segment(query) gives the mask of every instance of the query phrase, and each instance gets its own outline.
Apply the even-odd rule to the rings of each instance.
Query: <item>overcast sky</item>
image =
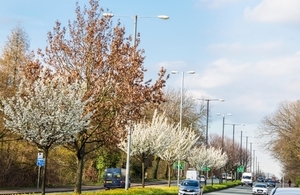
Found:
[[[244,123],[246,126],[236,126],[235,140],[240,141],[240,130],[243,130],[243,146],[247,137],[256,153],[260,168],[265,172],[281,175],[280,165],[259,147],[260,140],[257,136],[258,125],[264,117],[273,113],[282,101],[295,101],[299,98],[300,79],[299,75],[300,65],[300,21],[300,0],[191,0],[187,1],[179,0],[131,0],[127,1],[113,0],[100,0],[100,6],[109,12],[114,14],[114,24],[119,18],[129,36],[133,33],[133,16],[138,15],[137,30],[141,35],[141,41],[140,48],[145,49],[146,59],[144,65],[148,70],[146,77],[155,79],[160,67],[166,67],[169,73],[173,70],[185,72],[184,87],[187,92],[198,98],[224,98],[225,102],[210,101],[210,113],[212,117],[209,132],[221,135],[222,127],[222,118],[217,113],[227,114],[232,112],[233,116],[226,117],[226,123]],[[0,48],[4,45],[11,31],[19,22],[29,36],[32,50],[45,47],[46,43],[47,32],[52,30],[56,19],[66,26],[68,20],[74,20],[75,1],[47,0],[11,0],[0,2]],[[182,75],[172,75],[167,83],[168,87],[180,89]],[[232,126],[225,125],[225,135],[232,139]],[[156,19],[157,15],[168,15],[171,19],[165,20]],[[88,4],[88,0],[79,0],[80,5]],[[189,70],[197,71],[194,75],[187,74]]]

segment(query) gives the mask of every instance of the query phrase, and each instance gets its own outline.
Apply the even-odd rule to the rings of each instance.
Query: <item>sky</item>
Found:
[[[134,15],[138,17],[136,25],[137,31],[141,36],[140,48],[145,50],[145,57],[144,66],[147,70],[146,79],[156,79],[158,71],[162,67],[166,68],[168,73],[178,70],[181,74],[171,74],[166,86],[177,89],[181,89],[182,73],[184,73],[184,91],[196,98],[206,98],[210,99],[223,98],[225,102],[210,101],[210,115],[209,134],[222,134],[222,117],[216,114],[233,114],[225,117],[226,123],[246,124],[245,126],[237,125],[235,129],[235,138],[237,142],[242,138],[243,145],[248,141],[248,150],[251,142],[260,170],[281,177],[283,171],[279,163],[270,156],[260,145],[263,140],[259,138],[258,128],[263,118],[275,112],[281,102],[298,100],[299,96],[300,78],[298,74],[300,69],[300,38],[299,34],[300,26],[300,0],[191,0],[187,1],[179,0],[131,0],[127,1],[113,0],[99,0],[100,5],[106,12],[114,14],[113,20],[115,25],[118,19],[125,28],[128,35],[132,35],[134,30]],[[4,45],[13,28],[19,23],[29,35],[31,50],[44,49],[46,45],[47,32],[52,31],[57,19],[66,27],[68,20],[75,20],[75,9],[76,1],[46,0],[12,0],[0,2],[0,49]],[[225,125],[225,137],[233,138],[232,125]],[[170,16],[168,20],[157,19],[158,14]],[[88,0],[78,0],[79,6],[88,5]],[[188,74],[188,71],[195,71],[195,74]]]

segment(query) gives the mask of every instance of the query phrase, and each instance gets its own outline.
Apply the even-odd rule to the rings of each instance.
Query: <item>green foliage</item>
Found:
[[[294,183],[295,183],[295,186],[298,187],[300,186],[300,176],[298,177],[297,178]]]
[[[146,186],[145,188],[139,187],[134,187],[130,188],[126,191],[123,189],[117,189],[101,191],[93,192],[83,192],[82,195],[177,195],[178,193],[178,187],[176,186],[167,187],[165,186],[154,186],[148,187]],[[203,186],[204,193],[215,191],[232,187],[239,185],[240,185],[240,181],[236,181],[232,182],[226,182],[228,183],[210,185],[210,184]],[[61,194],[55,194],[58,195],[63,195]]]

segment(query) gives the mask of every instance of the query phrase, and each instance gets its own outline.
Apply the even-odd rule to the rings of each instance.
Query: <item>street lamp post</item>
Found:
[[[207,106],[206,121],[206,129],[205,144],[207,148],[208,146],[208,132],[209,116],[209,102],[212,101],[218,101],[223,102],[226,100],[222,99],[215,99],[199,98],[193,98],[196,100],[200,100],[205,101],[207,102]],[[206,178],[208,178],[208,171],[206,166]],[[206,179],[205,181],[205,186],[206,184]]]
[[[224,145],[224,132],[225,120],[225,116],[232,116],[232,114],[231,113],[225,114],[217,113],[218,116],[222,116],[223,120],[222,127],[222,144],[221,147],[223,151]]]
[[[129,186],[130,170],[130,156],[131,138],[131,125],[128,131],[128,144],[127,149],[126,166],[126,171],[125,186],[125,190],[128,190]],[[137,19],[142,17],[138,17],[139,16],[135,15],[133,16],[134,24],[133,38],[132,43],[133,41],[133,46],[137,45],[136,44],[137,30]],[[168,20],[169,18],[169,16],[164,15],[161,15],[157,16],[157,18],[165,20]],[[103,16],[106,17],[110,18],[114,17],[114,14],[110,13],[103,13]],[[144,18],[154,18],[152,17],[143,17]],[[127,16],[121,16],[124,17],[129,17]]]
[[[182,131],[182,123],[183,107],[183,96],[184,80],[184,71],[182,71],[181,85],[180,102],[180,117],[179,126],[179,130]],[[180,156],[178,159],[177,172],[178,170],[177,177],[177,185],[179,185],[180,171]],[[190,74],[194,74],[196,72],[194,71],[189,71],[186,73]],[[171,71],[172,74],[177,74],[180,72],[178,71]]]
[[[244,124],[232,123],[225,123],[225,125],[232,125],[233,129],[233,140],[232,145],[233,151],[232,149],[233,155],[234,153],[234,145],[235,131],[235,126],[238,125],[244,126]],[[233,160],[234,158],[235,154],[233,157]]]
[[[225,116],[232,116],[232,115],[231,113],[225,114],[217,113],[218,116],[222,116],[223,120],[222,125],[222,145],[221,143],[222,154],[224,151],[224,132],[225,120]],[[222,174],[222,168],[220,168],[221,175],[220,176],[221,180],[220,178],[220,183],[224,182],[223,181]],[[226,176],[225,177],[226,179]]]
[[[212,99],[200,98],[196,98],[194,99],[199,100],[206,101],[207,103],[207,108],[206,112],[207,110],[206,117],[206,132],[205,143],[207,147],[208,145],[208,132],[209,116],[209,102],[212,101],[218,101],[223,102],[226,100],[222,99]]]

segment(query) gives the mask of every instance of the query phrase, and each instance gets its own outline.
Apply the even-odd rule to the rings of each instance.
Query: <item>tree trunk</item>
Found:
[[[156,157],[155,162],[156,162],[153,169],[153,173],[152,177],[153,179],[157,179],[158,178],[157,175],[158,171],[159,163],[161,159],[158,157]]]
[[[142,186],[144,189],[145,185],[145,173],[144,170],[145,172],[144,166],[145,168],[145,163],[143,160],[142,165]]]
[[[85,153],[84,148],[85,148],[84,146],[79,150],[77,152],[77,166],[76,179],[75,184],[74,193],[79,194],[81,194],[82,190],[82,179],[84,163],[84,157]]]
[[[168,163],[168,187],[172,186],[171,185],[171,167],[172,167],[170,163]]]

